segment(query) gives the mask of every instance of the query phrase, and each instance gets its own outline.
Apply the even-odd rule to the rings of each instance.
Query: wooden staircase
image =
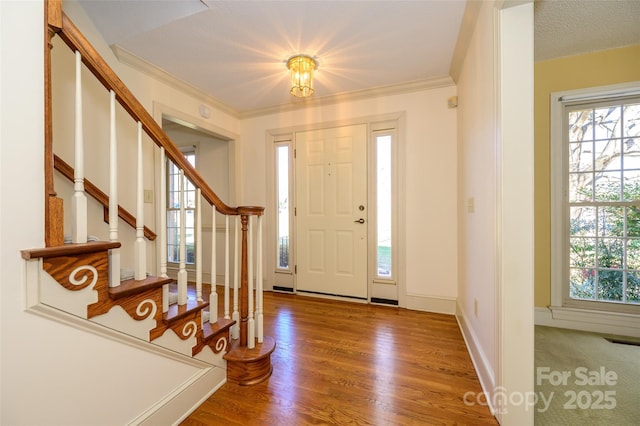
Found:
[[[245,385],[259,383],[269,377],[272,369],[270,357],[275,348],[275,340],[262,334],[261,221],[264,207],[231,207],[222,201],[88,41],[63,12],[61,0],[47,0],[45,8],[45,248],[22,250],[22,256],[26,263],[27,287],[27,308],[44,307],[99,325],[93,329],[104,329],[106,334],[120,333],[128,339],[134,338],[170,351],[227,369],[227,380]],[[142,184],[137,187],[138,202],[137,219],[104,192],[84,177],[84,164],[76,158],[76,170],[54,154],[53,149],[51,55],[52,39],[58,35],[75,54],[77,71],[83,64],[110,93],[112,121],[115,117],[114,106],[116,101],[138,125],[138,152],[141,159],[141,133],[145,133],[159,150],[161,168],[168,159],[181,170],[181,175],[197,188],[198,204],[201,199],[212,207],[214,220],[216,214],[226,216],[226,262],[223,316],[217,315],[217,300],[207,301],[202,298],[202,282],[199,278],[195,297],[187,298],[186,272],[183,264],[177,281],[167,276],[166,253],[156,262],[159,266],[155,274],[145,274],[146,239],[152,242],[157,235],[142,223]],[[77,231],[78,224],[74,225],[74,243],[63,244],[64,203],[57,195],[54,186],[54,169],[74,183],[74,196],[88,194],[104,207],[104,221],[108,223],[111,241],[84,241],[88,229]],[[135,254],[135,279],[120,280],[113,276],[114,265],[119,265],[121,243],[117,238],[118,217],[136,229]],[[240,280],[234,283],[234,309],[232,318],[229,308],[229,217],[235,220],[236,251],[235,259],[238,269],[234,273]],[[256,295],[250,270],[252,222],[258,223]],[[161,221],[157,243],[162,247],[166,244],[165,225]],[[76,148],[82,137],[82,110],[80,106],[80,124],[76,126]],[[86,211],[74,210],[72,218],[86,216]],[[117,172],[110,164],[110,184]],[[76,99],[82,101],[78,91],[82,84],[77,80]],[[111,137],[111,153],[115,152],[115,137]],[[169,291],[177,285],[178,298]],[[161,200],[159,208],[166,208]],[[166,216],[164,209],[158,216]],[[213,281],[217,275],[212,271]]]
[[[171,304],[167,312],[162,313],[163,286],[174,284],[174,279],[150,276],[142,280],[126,279],[117,287],[108,287],[108,250],[119,247],[121,243],[105,242],[94,242],[85,244],[70,244],[58,247],[22,251],[22,258],[28,261],[42,260],[42,271],[51,276],[60,286],[70,291],[81,291],[86,289],[97,293],[97,301],[87,305],[84,318],[90,320],[107,315],[116,306],[122,308],[130,317],[132,321],[142,321],[150,318],[155,325],[148,330],[147,341],[152,342],[171,330],[182,340],[195,336],[195,343],[187,355],[194,356],[200,353],[206,346],[215,354],[229,351],[230,329],[236,321],[216,317],[214,322],[202,320],[203,312],[209,305],[208,301],[189,300],[186,305]],[[57,308],[56,300],[43,300],[44,303]]]

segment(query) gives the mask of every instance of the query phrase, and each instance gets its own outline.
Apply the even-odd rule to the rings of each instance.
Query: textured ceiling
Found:
[[[636,44],[640,44],[640,0],[542,0],[535,1],[535,61],[543,60]]]
[[[401,90],[432,81],[447,81],[466,4],[465,0],[361,1],[335,0],[252,1],[226,0],[79,0],[82,6],[103,36],[123,61],[151,67],[186,84],[239,114],[300,103],[287,92],[288,75],[285,65],[287,58],[296,53],[312,54],[319,62],[314,99],[367,91],[372,89]],[[640,43],[640,0],[537,0],[535,4],[535,59],[539,60]]]

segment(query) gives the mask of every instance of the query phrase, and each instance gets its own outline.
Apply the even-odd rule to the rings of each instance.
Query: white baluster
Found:
[[[135,264],[135,280],[142,280],[146,278],[146,244],[144,240],[144,197],[143,174],[143,160],[142,137],[142,123],[138,122],[137,170],[137,190],[136,229],[136,236],[134,256]]]
[[[216,207],[212,204],[212,235],[211,244],[212,248],[211,263],[211,290],[209,300],[210,321],[216,322],[218,318],[218,298],[216,285],[217,279],[217,264],[216,266],[217,251]]]
[[[180,257],[178,277],[178,305],[185,305],[187,301],[187,282],[186,259],[186,230],[185,221],[186,217],[185,210],[185,183],[184,172],[181,168],[180,173],[180,231]]]
[[[230,280],[230,259],[229,236],[229,215],[225,215],[225,272],[224,295],[224,319],[230,319],[229,304]]]
[[[263,273],[262,255],[262,222],[263,216],[257,216],[257,254],[256,267],[257,269],[256,280],[256,330],[258,344],[263,342]]]
[[[118,241],[118,179],[117,145],[116,130],[115,108],[116,100],[115,93],[112,89],[110,92],[110,151],[109,182],[109,238],[112,243]],[[121,265],[120,252],[119,248],[109,249],[109,266],[110,270],[109,277],[109,287],[115,287],[120,285],[120,269]]]
[[[74,194],[72,200],[72,239],[73,243],[87,243],[87,199],[84,190],[84,152],[83,129],[82,96],[81,69],[82,64],[80,52],[76,51],[75,56],[76,60],[75,69],[76,74],[75,99],[75,134],[74,183]]]
[[[248,286],[247,292],[248,296],[248,311],[247,334],[247,348],[251,349],[255,347],[255,331],[254,309],[253,262],[253,227],[254,217],[249,215],[248,232]]]
[[[196,197],[195,201],[196,205],[196,228],[195,245],[196,243],[195,251],[196,273],[196,299],[201,302],[203,301],[202,294],[202,265],[203,261],[202,256],[202,233],[201,210],[201,189],[196,187]]]
[[[235,323],[231,330],[232,339],[239,339],[240,331],[239,325],[240,321],[238,301],[239,289],[239,274],[240,276],[239,265],[240,248],[239,239],[240,216],[236,215],[235,219],[234,242],[234,249],[235,253],[234,258],[234,286],[232,319]]]
[[[167,216],[166,207],[166,159],[165,150],[162,146],[160,149],[160,195],[157,208],[159,208],[161,212],[158,239],[159,243],[159,273],[160,277],[167,278],[167,256],[166,233],[166,220]],[[163,309],[163,313],[167,312],[169,307],[169,285],[167,284],[163,286],[163,297],[162,301]]]

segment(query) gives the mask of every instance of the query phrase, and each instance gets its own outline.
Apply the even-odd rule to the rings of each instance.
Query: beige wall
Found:
[[[539,62],[535,64],[535,96],[534,100],[535,140],[534,158],[535,168],[535,306],[542,307],[550,305],[550,227],[550,130],[549,103],[550,93],[640,80],[640,45]]]

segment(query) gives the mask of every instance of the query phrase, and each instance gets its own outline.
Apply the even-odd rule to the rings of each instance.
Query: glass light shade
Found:
[[[290,58],[287,62],[287,67],[291,73],[290,93],[294,96],[299,97],[306,97],[310,96],[314,93],[313,82],[313,73],[317,66],[316,61],[311,57],[307,55],[299,55]]]

